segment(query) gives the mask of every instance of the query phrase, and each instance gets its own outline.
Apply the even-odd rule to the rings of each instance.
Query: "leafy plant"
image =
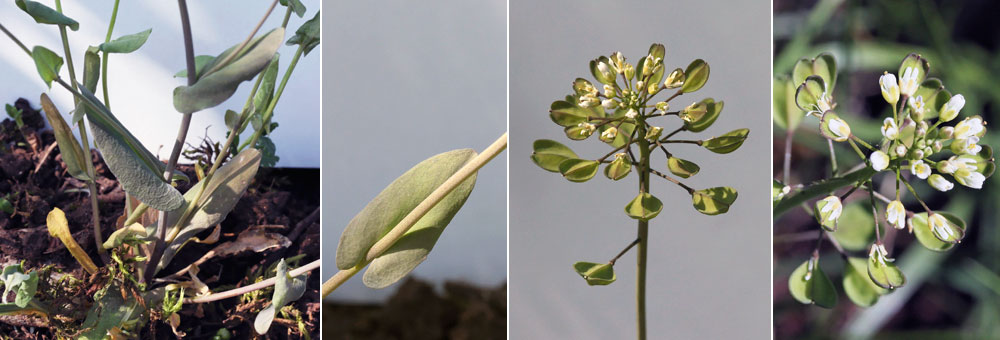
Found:
[[[789,276],[789,292],[800,302],[832,309],[837,303],[836,289],[819,264],[820,250],[824,239],[828,240],[840,254],[844,264],[843,287],[848,299],[862,307],[874,305],[879,298],[906,284],[906,277],[889,255],[892,242],[885,241],[890,229],[912,234],[921,245],[933,251],[947,251],[962,241],[969,227],[961,218],[951,213],[933,210],[920,197],[911,182],[922,180],[938,191],[947,192],[954,188],[953,181],[972,189],[981,189],[985,180],[995,171],[991,146],[979,144],[986,131],[986,122],[978,115],[967,116],[953,126],[945,125],[956,120],[965,104],[964,96],[947,91],[940,79],[929,77],[929,62],[914,52],[902,59],[898,74],[884,72],[878,81],[883,98],[891,107],[891,116],[885,118],[880,129],[881,141],[870,144],[855,134],[846,120],[836,113],[837,105],[833,97],[837,74],[835,57],[824,53],[812,59],[803,58],[795,64],[791,77],[778,77],[775,82],[775,123],[787,130],[790,137],[800,124],[802,116],[819,118],[819,132],[828,142],[832,169],[830,177],[807,185],[789,185],[790,153],[785,153],[784,182],[774,182],[774,215],[776,219],[793,208],[801,206],[814,217],[818,226],[815,247],[810,258]],[[838,170],[834,145],[846,142],[859,158],[859,164],[843,173]],[[895,184],[895,195],[887,198],[878,192],[873,182],[875,177],[885,171],[889,174],[884,178]],[[868,192],[871,214],[859,205],[845,205],[844,201],[859,189]],[[911,211],[903,204],[903,194],[908,191],[918,204],[917,211]],[[857,256],[848,248],[868,249],[867,256]],[[824,195],[812,205],[805,204]],[[879,213],[879,202],[886,205]],[[875,241],[868,245],[871,234]]]
[[[473,190],[478,170],[507,147],[507,134],[505,133],[480,154],[471,149],[460,149],[438,154],[419,163],[392,182],[350,221],[342,234],[337,248],[336,259],[337,266],[340,270],[322,285],[321,292],[324,298],[364,268],[368,268],[362,279],[366,286],[376,289],[385,288],[406,276],[427,258],[445,228],[462,207]]]
[[[684,179],[696,175],[701,169],[696,163],[675,156],[667,147],[673,144],[695,144],[715,153],[724,154],[737,150],[747,138],[749,129],[738,129],[715,137],[702,140],[674,139],[681,132],[705,132],[719,117],[725,103],[708,97],[678,110],[670,111],[670,102],[679,96],[700,90],[708,80],[710,68],[704,60],[698,59],[690,63],[685,69],[677,68],[668,73],[663,62],[665,46],[654,43],[633,67],[619,51],[590,61],[590,73],[602,85],[603,93],[588,80],[578,77],[573,83],[573,93],[552,103],[549,114],[552,121],[563,128],[567,138],[577,141],[586,139],[596,134],[599,140],[614,150],[597,159],[582,158],[568,147],[553,140],[543,139],[534,141],[532,159],[543,170],[559,173],[570,182],[585,182],[595,177],[602,164],[607,178],[616,182],[626,177],[635,169],[639,184],[637,196],[623,207],[626,215],[637,221],[637,238],[607,263],[578,262],[573,265],[575,271],[590,285],[608,285],[617,280],[613,268],[617,260],[631,249],[637,246],[637,314],[639,339],[646,339],[645,298],[649,222],[663,211],[663,203],[650,192],[650,175],[656,175],[678,186],[690,195],[693,207],[705,215],[725,214],[737,198],[737,191],[729,186],[695,190],[665,172]],[[679,126],[665,136],[663,127],[652,124],[657,117],[678,117]],[[662,151],[666,159],[666,172],[652,168],[652,152]],[[662,92],[670,95],[662,101],[655,98]]]
[[[182,273],[158,278],[158,274],[192,241],[210,243],[195,236],[221,223],[243,195],[264,159],[274,165],[274,146],[267,136],[278,124],[271,121],[276,106],[299,59],[319,44],[319,10],[288,39],[285,32],[292,13],[302,18],[307,9],[297,0],[280,2],[287,7],[281,26],[258,35],[258,31],[280,1],[274,0],[249,37],[214,56],[195,56],[185,0],[179,0],[187,68],[177,74],[187,78],[187,84],[174,89],[174,108],[181,113],[177,139],[166,165],[157,158],[112,114],[107,73],[109,54],[128,54],[141,48],[154,30],[149,29],[111,39],[120,1],[115,1],[105,40],[84,51],[82,80],[78,82],[66,29],[77,30],[80,24],[62,12],[61,1],[55,0],[55,9],[31,0],[17,0],[14,4],[40,24],[53,25],[59,30],[63,46],[62,55],[40,45],[29,48],[1,24],[0,29],[34,60],[39,75],[50,88],[53,82],[74,95],[75,107],[68,123],[45,92],[40,100],[70,175],[87,182],[91,197],[95,242],[101,257],[98,262],[91,259],[73,239],[64,213],[57,207],[49,213],[47,222],[50,233],[61,240],[84,269],[105,282],[93,298],[95,302],[84,320],[57,332],[63,336],[86,339],[134,337],[148,320],[165,320],[178,336],[184,334],[177,329],[179,318],[176,314],[186,304],[212,302],[277,284],[271,305],[263,310],[253,328],[264,335],[271,325],[275,310],[301,297],[307,272],[319,267],[319,260],[291,270],[282,258],[275,278],[216,294],[198,278],[197,264],[189,265]],[[242,110],[227,115],[228,135],[210,168],[199,173],[199,180],[184,194],[175,187],[179,181],[191,181],[176,168],[194,113],[219,105],[231,97],[243,82],[257,78]],[[123,221],[107,240],[102,239],[94,163],[89,155],[88,132],[92,133],[96,146],[127,195]],[[17,289],[16,308],[31,307],[45,315],[46,309],[34,299],[34,284],[50,278],[24,273],[21,266],[5,268],[3,278],[7,292]],[[279,84],[276,80],[279,70],[277,50],[283,43],[298,47]],[[249,140],[241,146],[236,138],[251,124],[254,130]],[[20,123],[19,112],[8,105],[7,112]],[[64,64],[68,70],[68,82],[60,76]],[[71,124],[75,125],[81,138],[76,140]],[[97,97],[99,79],[103,100]],[[228,331],[216,335],[228,338]]]

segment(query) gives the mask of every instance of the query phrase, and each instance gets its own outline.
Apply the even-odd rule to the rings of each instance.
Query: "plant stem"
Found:
[[[787,196],[776,204],[773,209],[772,214],[775,218],[779,217],[790,209],[795,207],[808,200],[823,195],[827,195],[838,188],[866,181],[877,173],[870,167],[867,166],[840,176],[819,181],[807,186],[795,194]]]
[[[96,173],[89,144],[88,136],[86,126],[82,118],[78,124],[82,147],[86,154],[87,171],[91,179],[87,181],[88,189],[90,195],[93,229],[95,244],[99,255],[105,263],[108,259],[103,245],[100,221],[100,213],[98,201],[98,193],[96,185]],[[68,35],[65,26],[59,25],[60,34],[65,54],[65,58],[71,83],[71,87],[75,90],[77,89],[77,84],[72,56],[68,41]],[[56,0],[55,3],[57,12],[62,13],[61,0]],[[75,110],[80,110],[81,108],[79,99],[74,99]]]
[[[102,93],[104,101],[104,105],[110,110],[111,109],[107,79],[108,61],[110,54],[107,52],[102,52],[101,63],[101,75]],[[120,0],[115,0],[112,11],[108,29],[106,34],[105,43],[111,42],[110,41],[116,21]],[[131,195],[127,192],[125,194],[125,206],[126,216],[130,215],[133,210]],[[103,251],[103,247],[99,248]]]
[[[637,339],[641,340],[646,340],[646,279],[648,240],[648,221],[639,219],[637,229],[637,237],[639,241],[637,252],[636,300]],[[650,149],[648,140],[642,137],[638,138],[639,157],[639,190],[641,194],[650,192],[650,183],[649,179],[650,171]],[[638,136],[646,136],[646,124],[643,122],[637,125]]]
[[[287,7],[285,15],[281,26],[282,28],[286,28],[292,13],[292,6],[290,3]]]
[[[494,158],[507,147],[507,138],[509,134],[505,133],[451,176],[411,211],[384,236],[370,248],[364,260],[352,268],[338,271],[335,275],[322,284],[320,295],[324,298],[396,243],[409,229],[446,196],[469,177]]]
[[[203,72],[204,75],[215,71],[225,66],[237,56],[241,54],[243,50],[256,34],[270,15],[277,4],[279,0],[274,0],[263,17],[258,22],[247,38],[230,54],[220,62],[215,64],[212,68]],[[189,80],[193,77],[189,74]]]
[[[193,86],[197,78],[193,46],[193,41],[186,0],[177,0],[179,8],[185,51],[188,86]],[[143,282],[151,282],[157,266],[166,245],[164,241],[166,230],[167,211],[160,211],[158,215],[157,230],[157,236],[154,242],[154,249],[146,265],[143,278]],[[170,182],[190,125],[192,113],[183,113],[183,114],[177,137],[163,175],[166,181]]]
[[[794,130],[788,129],[790,130],[786,130],[785,146],[784,150],[783,167],[783,185],[789,185],[790,177],[790,169],[792,153],[791,149],[793,144],[794,134]]]
[[[619,258],[625,254],[631,249],[639,243],[641,239],[637,238],[633,241],[608,262],[610,264],[613,266]]]
[[[268,279],[249,285],[222,292],[210,294],[202,297],[185,299],[183,303],[203,303],[212,302],[229,298],[239,296],[252,291],[268,287],[274,285],[277,279],[273,277]],[[298,276],[310,271],[320,268],[321,260],[317,259],[305,265],[292,270],[288,272],[288,276]]]
[[[299,47],[296,51],[291,62],[288,67],[277,89],[266,110],[262,115],[261,120],[263,123],[261,129],[255,131],[251,138],[245,145],[240,147],[241,151],[246,146],[254,146],[269,123],[276,105],[281,96],[286,85],[299,60],[303,53],[305,45],[299,45]]]

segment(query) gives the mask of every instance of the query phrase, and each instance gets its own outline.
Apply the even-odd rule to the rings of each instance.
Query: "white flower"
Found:
[[[821,200],[818,205],[823,205],[820,209],[820,215],[825,217],[824,222],[836,222],[839,218],[842,212],[843,207],[840,199],[836,196],[831,195]]]
[[[652,126],[647,132],[645,139],[652,140],[656,141],[654,140],[659,139],[659,138],[662,132],[662,128],[657,126]]]
[[[580,135],[588,137],[593,134],[597,127],[593,124],[583,122],[576,125],[581,128],[582,128],[580,131]]]
[[[944,174],[949,174],[953,173],[959,169],[959,165],[954,162],[950,160],[943,160],[937,163],[937,169],[938,171]]]
[[[833,135],[833,140],[839,142],[845,141],[849,138],[851,134],[851,130],[849,125],[843,120],[839,118],[835,117],[836,118],[831,118],[828,124],[828,128]]]
[[[612,110],[618,107],[619,103],[616,101],[612,99],[605,99],[601,104],[604,109],[608,110]]]
[[[601,134],[601,139],[604,140],[612,140],[616,137],[618,133],[618,129],[614,127],[610,127]]]
[[[685,76],[684,71],[678,68],[671,72],[666,78],[663,83],[664,87],[668,89],[678,88],[682,86],[685,80]]]
[[[616,73],[622,73],[623,71],[624,58],[621,52],[617,52],[612,53],[610,58],[610,62],[612,67]]]
[[[587,94],[580,97],[578,103],[580,107],[587,108],[593,107],[601,104],[600,100],[592,94]]]
[[[808,261],[807,266],[807,271],[803,279],[805,281],[807,281],[811,279],[813,271],[816,265],[815,262],[816,262],[816,258],[815,257],[811,257]]]
[[[634,119],[637,117],[638,113],[635,109],[631,108],[626,112],[625,117],[629,119]]]
[[[961,153],[972,155],[978,154],[983,148],[977,144],[980,140],[978,136],[973,135],[961,140],[957,140],[953,143],[958,143],[958,151]],[[955,149],[952,150],[955,151]]]
[[[881,130],[882,135],[889,140],[895,140],[899,134],[899,130],[897,125],[894,119],[888,116],[884,121]]]
[[[953,238],[958,237],[954,232],[950,226],[950,222],[943,216],[935,213],[931,213],[929,217],[929,223],[932,230],[938,237],[940,239],[945,240]]]
[[[915,93],[919,86],[918,82],[919,70],[915,67],[907,67],[903,72],[901,76],[899,86],[901,94],[910,97]]]
[[[905,227],[906,213],[905,209],[901,201],[895,200],[889,203],[886,209],[886,218],[890,225],[897,229],[902,229]]]
[[[872,166],[875,171],[881,171],[886,169],[889,164],[889,156],[884,152],[879,150],[874,152],[870,155],[870,159]]]
[[[985,130],[984,124],[983,120],[979,117],[968,117],[962,121],[957,124],[954,129],[954,139],[963,139],[967,138],[971,136],[976,136]]]
[[[899,144],[901,145],[897,145],[894,151],[895,153],[898,157],[902,157],[906,155],[907,151],[908,151],[905,145]]]
[[[954,134],[954,128],[950,126],[947,126],[942,128],[941,127],[938,137],[944,140],[947,140],[952,138]]]
[[[949,181],[942,176],[938,174],[930,175],[927,181],[931,186],[937,190],[944,192],[951,190],[955,185]]]
[[[670,107],[668,103],[662,101],[655,104],[655,108],[665,114],[669,108]]]
[[[832,109],[833,107],[833,101],[832,96],[829,96],[825,91],[817,101],[817,106],[821,114]]]
[[[882,94],[884,99],[890,104],[895,105],[898,101],[900,95],[900,91],[895,75],[887,72],[883,72],[885,73],[880,77],[879,82],[881,89]]]
[[[888,262],[894,262],[894,259],[888,257],[888,252],[885,247],[881,244],[873,244],[870,251],[869,256],[873,258],[880,264],[884,266]]]
[[[606,97],[611,98],[615,97],[617,92],[614,86],[609,85],[605,84],[603,87],[605,94]]]
[[[965,104],[965,100],[963,95],[959,94],[951,97],[947,103],[943,107],[939,116],[939,120],[943,122],[947,122],[952,120],[957,117],[959,111],[963,108]]]
[[[976,189],[981,189],[986,178],[983,174],[975,171],[964,166],[963,168],[956,170],[953,175],[956,180],[957,181],[964,186]]]
[[[927,179],[930,175],[932,170],[930,166],[921,160],[917,160],[915,161],[911,161],[911,166],[910,170],[912,174],[921,179]]]
[[[608,64],[602,61],[597,63],[597,67],[600,72],[607,77],[611,77],[611,75],[610,68]]]
[[[908,103],[911,110],[911,117],[916,120],[921,120],[924,115],[926,108],[924,101],[922,96],[910,97]]]

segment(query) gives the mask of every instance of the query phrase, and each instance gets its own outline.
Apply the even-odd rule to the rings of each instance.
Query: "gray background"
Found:
[[[767,179],[770,175],[770,7],[767,1],[639,1],[607,2],[510,0],[510,112],[511,139],[509,323],[511,339],[626,339],[634,336],[635,251],[629,253],[616,264],[618,281],[609,286],[589,287],[570,267],[576,261],[605,262],[635,238],[635,222],[623,213],[623,206],[637,194],[635,173],[618,183],[607,180],[602,173],[588,183],[572,183],[537,167],[530,160],[532,140],[546,138],[566,143],[583,157],[599,157],[610,150],[592,137],[584,142],[571,142],[547,115],[549,104],[571,92],[571,82],[577,77],[591,78],[587,61],[619,49],[634,64],[655,41],[666,45],[666,69],[683,68],[694,58],[704,58],[712,68],[706,87],[673,100],[674,109],[709,96],[727,102],[718,122],[701,134],[679,133],[702,140],[743,126],[752,129],[745,146],[730,155],[719,155],[689,144],[672,148],[675,155],[699,163],[702,172],[685,182],[697,189],[725,185],[737,188],[740,197],[727,215],[706,216],[694,211],[687,193],[667,181],[653,176],[652,192],[664,202],[664,211],[651,222],[648,282],[648,328],[651,339],[754,339],[770,337],[771,281],[770,204]],[[654,168],[666,168],[662,153],[655,153]],[[679,126],[675,120],[662,120],[667,132]]]
[[[335,253],[340,235],[349,220],[394,179],[420,161],[439,153],[460,148],[484,149],[506,130],[506,0],[476,1],[451,0],[420,2],[395,0],[374,2],[358,1],[325,2],[323,29],[323,205],[323,279],[330,278],[336,272]],[[491,286],[502,283],[506,278],[506,219],[507,155],[506,151],[481,170],[474,190],[463,208],[453,220],[426,261],[414,271],[416,276],[438,282],[448,279],[458,279]],[[359,274],[327,298],[339,301],[370,301],[385,298],[398,284],[382,291],[365,288]]]

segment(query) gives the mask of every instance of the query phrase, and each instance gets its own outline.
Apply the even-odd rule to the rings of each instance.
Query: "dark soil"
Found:
[[[445,282],[443,294],[439,294],[429,283],[409,277],[384,305],[339,304],[331,301],[324,302],[323,319],[323,336],[327,339],[449,339],[457,340],[476,339],[506,339],[506,311],[507,289],[506,284],[493,288],[482,288],[463,283]]]
[[[45,222],[47,214],[56,206],[65,212],[75,240],[100,265],[93,237],[89,194],[84,183],[69,176],[51,131],[44,130],[44,118],[22,98],[15,103],[23,112],[25,126],[19,130],[10,118],[0,123],[0,198],[6,198],[14,208],[14,214],[0,212],[0,263],[7,265],[23,260],[29,271],[50,264],[58,271],[81,278],[87,275],[58,239],[49,236]],[[303,265],[319,258],[319,169],[284,169],[266,168],[259,171],[254,181],[234,210],[221,224],[221,237],[215,245],[189,243],[163,272],[172,273],[186,266],[220,243],[232,240],[242,231],[255,225],[274,225],[270,231],[286,235],[292,242],[290,247],[209,260],[200,266],[200,279],[215,290],[219,291],[249,284],[247,274],[274,264],[280,259],[306,254],[295,266]],[[234,339],[254,338],[253,319],[270,300],[270,293],[256,301],[242,304],[239,297],[213,303],[185,305],[181,313],[180,329],[188,334],[185,338],[208,339],[223,327],[231,331]],[[124,193],[95,150],[92,154],[96,168],[102,229],[105,238],[114,231],[115,222],[124,210]],[[0,334],[19,339],[51,339],[53,333],[43,321],[25,317],[0,316]],[[312,338],[318,338],[319,298],[319,272],[315,271],[309,276],[306,294],[294,303]],[[302,338],[295,321],[282,319],[278,315],[266,339]],[[158,320],[142,329],[141,338],[175,338],[169,326]],[[191,165],[180,165],[180,169],[193,179],[197,178]],[[179,189],[184,192],[192,184],[184,183]],[[211,234],[210,230],[199,236],[203,238]]]

